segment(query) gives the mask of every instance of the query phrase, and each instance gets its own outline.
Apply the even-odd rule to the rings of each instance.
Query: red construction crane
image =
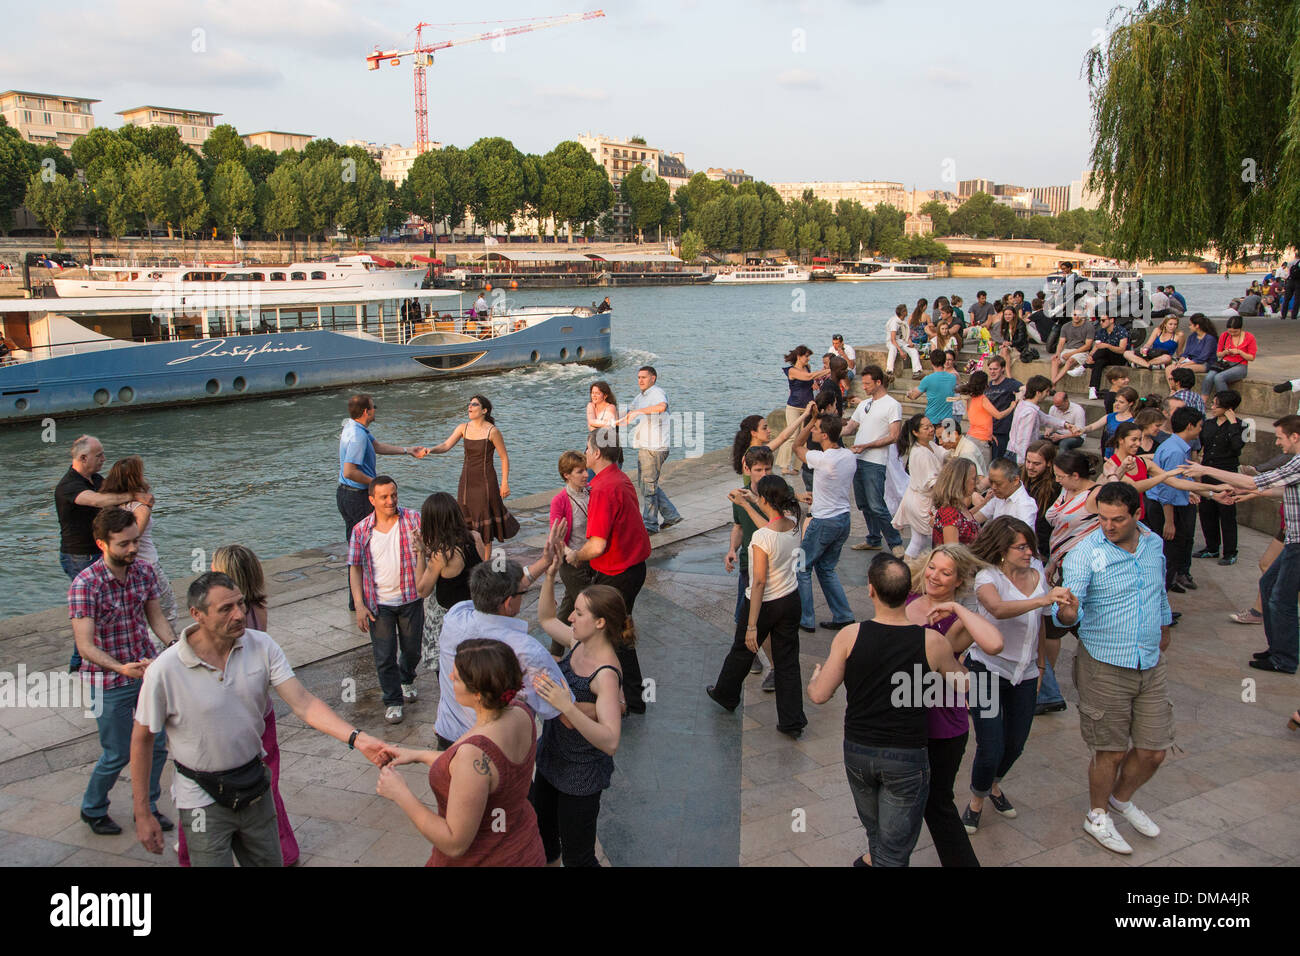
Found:
[[[378,70],[385,60],[392,66],[399,65],[403,56],[415,57],[414,78],[417,153],[423,153],[429,144],[428,129],[427,86],[425,69],[433,64],[433,53],[450,47],[488,40],[493,40],[556,26],[605,17],[602,9],[588,12],[518,20],[480,21],[469,22],[482,25],[488,23],[513,24],[473,36],[426,42],[422,38],[422,30],[427,27],[448,27],[469,25],[469,23],[440,24],[420,23],[415,29],[415,44],[412,49],[400,51],[381,51],[377,49],[366,57],[369,70]]]

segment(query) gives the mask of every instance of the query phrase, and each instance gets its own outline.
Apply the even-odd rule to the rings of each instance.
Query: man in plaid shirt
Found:
[[[1234,504],[1259,495],[1282,496],[1285,529],[1285,542],[1282,552],[1260,579],[1261,604],[1268,648],[1255,654],[1248,666],[1259,670],[1295,674],[1300,660],[1300,616],[1297,612],[1297,599],[1300,595],[1300,415],[1288,415],[1274,421],[1276,444],[1284,453],[1297,456],[1278,468],[1252,476],[1196,464],[1188,465],[1184,475],[1191,477],[1207,476],[1238,488],[1217,499],[1224,504]]]
[[[403,719],[403,702],[416,700],[415,676],[420,654],[424,619],[423,602],[416,590],[417,575],[423,573],[424,553],[420,538],[420,514],[412,509],[398,507],[396,481],[383,474],[373,479],[368,495],[375,510],[354,527],[349,544],[350,581],[358,628],[370,634],[375,663],[386,707],[385,720],[395,724]]]
[[[122,828],[108,816],[109,792],[129,762],[133,717],[142,678],[157,650],[149,634],[149,626],[169,645],[176,638],[160,607],[158,582],[150,564],[136,561],[140,529],[131,514],[115,506],[100,511],[93,523],[93,537],[103,556],[76,576],[68,592],[69,609],[77,647],[82,659],[80,671],[91,680],[99,714],[97,720],[102,752],[83,797],[81,817],[98,836],[119,834]],[[173,830],[173,823],[157,810],[161,776],[167,757],[165,736],[160,734],[154,741],[149,806],[163,831]]]

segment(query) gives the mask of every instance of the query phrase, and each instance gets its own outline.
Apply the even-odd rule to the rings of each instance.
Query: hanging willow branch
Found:
[[[1169,259],[1213,248],[1223,259],[1238,260],[1254,245],[1277,251],[1300,242],[1300,67],[1300,0],[1145,0],[1130,12],[1118,8],[1111,14],[1112,31],[1104,49],[1093,48],[1084,62],[1093,106],[1092,188],[1099,189],[1113,219],[1115,252],[1125,259]]]

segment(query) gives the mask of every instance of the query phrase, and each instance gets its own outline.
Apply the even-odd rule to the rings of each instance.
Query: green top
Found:
[[[748,548],[752,538],[758,527],[753,521],[748,512],[743,506],[733,503],[733,522],[742,528],[742,541],[738,550],[738,564],[741,571],[748,572]]]

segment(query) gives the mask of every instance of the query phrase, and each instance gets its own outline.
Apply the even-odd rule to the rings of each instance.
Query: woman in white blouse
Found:
[[[981,692],[978,703],[972,699],[970,710],[976,738],[976,750],[972,766],[970,803],[962,816],[967,833],[976,833],[985,797],[1001,815],[1013,819],[1017,812],[999,785],[1025,747],[1034,718],[1039,670],[1039,640],[1044,610],[1057,602],[1068,603],[1071,595],[1067,588],[1048,588],[1043,568],[1036,556],[1036,532],[1023,521],[1007,515],[991,520],[982,530],[970,550],[991,567],[977,574],[974,587],[984,615],[993,621],[1003,636],[1003,650],[995,656],[973,647],[967,660],[973,686]]]
[[[906,552],[907,559],[914,558],[931,547],[933,518],[931,491],[936,477],[947,456],[947,449],[937,442],[934,424],[923,414],[916,414],[905,423],[896,444],[899,458],[904,462],[908,476],[908,484],[891,523],[901,531],[911,530]]]

